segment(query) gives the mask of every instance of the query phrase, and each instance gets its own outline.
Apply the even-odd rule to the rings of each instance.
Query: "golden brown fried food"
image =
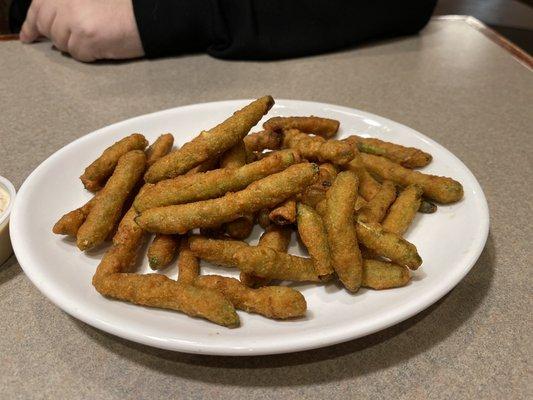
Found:
[[[94,197],[81,207],[75,210],[71,211],[64,215],[57,221],[52,230],[54,234],[66,235],[75,237],[76,236],[80,226],[83,224],[86,218],[96,201],[98,195],[97,193]]]
[[[190,284],[194,284],[194,280],[198,277],[200,269],[199,261],[190,249],[188,239],[184,237],[180,242],[180,245],[178,261],[178,267],[179,271],[178,276],[178,282]]]
[[[318,136],[311,136],[295,129],[284,130],[283,141],[283,148],[291,148],[298,151],[305,159],[312,161],[329,162],[340,165],[350,162],[354,156],[353,146],[345,142],[337,140],[327,140]]]
[[[298,209],[297,222],[298,232],[303,243],[307,249],[314,263],[319,276],[330,276],[333,272],[332,259],[325,226],[320,215],[311,207],[298,203]]]
[[[382,223],[383,228],[388,231],[402,236],[408,228],[415,216],[421,204],[421,197],[423,192],[421,187],[415,184],[407,187],[402,191],[396,200],[392,205],[388,213]]]
[[[106,181],[112,174],[120,158],[127,153],[133,150],[144,150],[148,144],[148,142],[142,134],[135,133],[122,139],[106,149],[98,159],[88,166],[80,177],[81,180],[87,190],[95,192],[101,189],[104,185]]]
[[[192,203],[153,208],[142,212],[135,220],[143,229],[151,232],[172,234],[177,233],[183,234],[194,228],[206,228],[215,227],[245,215],[250,215],[264,208],[269,208],[298,193],[316,179],[318,168],[315,164],[301,163],[292,166],[281,172],[266,177],[253,183],[243,190],[235,193],[227,193],[224,197]]]
[[[233,304],[235,308],[243,310],[247,312],[259,314],[272,319],[286,319],[304,316],[307,308],[305,299],[301,293],[291,288],[280,286],[272,286],[255,289],[249,288],[236,279],[217,275],[199,276],[195,282],[195,286],[217,290]]]
[[[371,259],[363,259],[363,275],[362,286],[373,289],[380,290],[404,286],[409,282],[410,278],[409,268],[388,262]]]
[[[286,200],[281,204],[272,210],[269,215],[269,219],[273,222],[278,225],[287,225],[292,224],[296,222],[296,202],[294,198],[291,198]]]
[[[233,192],[244,189],[253,182],[283,170],[299,161],[299,155],[292,150],[285,150],[259,161],[234,169],[223,168],[203,173],[182,176],[172,179],[160,181],[135,200],[134,205],[137,211],[141,212],[151,208],[179,204],[220,197],[229,192]]]
[[[164,156],[169,153],[172,148],[174,142],[174,138],[172,134],[166,133],[167,134],[160,135],[153,144],[148,147],[145,152],[147,159],[146,163],[148,167]]]
[[[325,195],[327,191],[331,186],[338,172],[336,167],[332,164],[328,163],[324,163],[319,166],[319,172],[317,181],[313,184],[304,189],[301,198],[301,203],[305,204],[309,206],[314,207],[321,201],[325,199]]]
[[[232,238],[236,239],[241,240],[245,239],[250,236],[254,226],[254,217],[250,215],[247,215],[225,224],[225,230],[228,235]]]
[[[427,200],[422,198],[420,206],[418,212],[422,213],[427,214],[435,213],[437,210],[437,206],[433,203]]]
[[[292,231],[290,227],[277,225],[271,225],[266,227],[258,242],[258,246],[265,246],[281,252],[287,252],[287,251],[291,238]],[[258,277],[252,274],[241,272],[239,279],[244,285],[255,288],[268,285],[270,281],[269,279]]]
[[[211,239],[199,236],[191,236],[189,241],[190,247],[194,254],[200,258],[215,264],[228,267],[236,267],[242,271],[264,278],[294,281],[321,281],[311,259],[294,256],[275,250],[265,246],[250,246],[244,242],[229,240]]]
[[[349,290],[353,292],[358,290],[361,284],[362,276],[362,257],[358,246],[356,230],[354,222],[354,206],[357,195],[358,181],[356,174],[350,171],[343,171],[338,174],[333,184],[326,194],[326,206],[324,216],[324,224],[326,228],[328,241],[331,252],[332,264],[334,269],[343,285]]]
[[[422,264],[422,260],[417,251],[416,247],[411,243],[404,239],[400,236],[391,232],[385,231],[379,223],[371,222],[366,222],[358,220],[356,225],[358,238],[365,247],[384,257],[389,259],[395,263],[406,266],[411,270],[415,270]]]
[[[303,132],[317,135],[327,139],[331,138],[337,133],[340,124],[339,121],[331,119],[312,116],[305,117],[275,117],[271,118],[263,124],[263,128],[266,129],[279,132],[290,129],[296,129]]]
[[[361,196],[358,196],[356,199],[354,206],[354,210],[356,213],[364,207],[367,206],[368,202]]]
[[[385,216],[390,206],[396,198],[396,186],[390,181],[385,181],[381,186],[380,191],[363,207],[359,211],[358,215],[362,220],[372,222],[381,222]]]
[[[347,169],[356,173],[359,179],[359,192],[363,198],[367,201],[369,201],[380,191],[381,187],[380,183],[375,180],[369,173],[366,169],[360,154],[357,152],[353,159],[346,165]]]
[[[271,211],[267,209],[263,209],[256,213],[256,223],[264,229],[271,225],[271,221],[269,217],[270,212]]]
[[[362,159],[366,168],[371,172],[381,177],[381,178],[390,180],[403,186],[407,186],[413,184],[418,184],[424,190],[424,195],[432,200],[445,204],[452,203],[461,200],[463,196],[463,188],[461,184],[451,178],[431,175],[426,174],[405,168],[383,157],[367,154],[361,154]]]
[[[146,159],[145,155],[142,151],[136,150],[127,153],[121,157],[117,165],[113,174],[109,179],[101,193],[100,192],[86,219],[79,229],[77,235],[77,244],[80,250],[87,250],[95,247],[103,242],[113,230],[120,216],[122,208],[126,200],[141,178],[145,168]]]
[[[175,151],[160,159],[150,167],[145,175],[146,182],[154,183],[164,179],[168,179],[181,175],[205,161],[211,158],[216,158],[242,140],[253,126],[268,112],[273,105],[274,101],[271,96],[265,96],[253,102],[242,109],[237,111],[230,117],[220,124],[208,131],[204,131],[198,136]]]
[[[256,132],[248,135],[243,139],[245,146],[248,151],[255,152],[261,152],[265,150],[277,150],[281,148],[281,142],[282,136],[280,132],[275,132],[267,130],[263,130],[265,131]]]
[[[236,328],[239,324],[239,319],[232,304],[216,290],[205,288],[200,288],[190,284],[180,283],[160,274],[152,274],[142,275],[130,273],[114,273],[102,280],[92,281],[98,292],[105,296],[145,306],[175,310],[194,317],[201,317],[223,326]]]
[[[247,156],[246,149],[243,141],[241,140],[234,146],[228,150],[221,156],[220,161],[220,168],[227,168],[234,169],[239,168],[246,164]]]
[[[219,158],[212,158],[202,163],[186,172],[184,175],[192,175],[213,170],[217,168],[219,163]]]
[[[156,234],[152,242],[148,248],[148,253],[147,255],[151,269],[156,270],[161,269],[169,265],[174,259],[178,251],[179,237],[175,235]]]
[[[406,168],[412,168],[423,167],[427,165],[431,162],[432,158],[431,154],[425,152],[419,149],[411,147],[407,147],[397,144],[373,138],[365,138],[353,135],[344,140],[354,143],[358,148],[360,152],[386,157],[392,161],[397,163]]]

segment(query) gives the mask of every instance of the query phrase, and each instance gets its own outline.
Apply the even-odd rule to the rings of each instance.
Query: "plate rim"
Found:
[[[482,220],[478,221],[479,233],[474,240],[470,255],[464,264],[464,268],[435,290],[427,291],[415,301],[405,303],[397,307],[394,313],[384,313],[372,319],[371,323],[356,329],[352,327],[330,331],[324,334],[303,339],[297,343],[291,342],[279,342],[252,348],[233,346],[220,347],[216,345],[158,338],[137,333],[131,333],[129,329],[125,329],[101,320],[97,317],[79,309],[65,297],[50,288],[50,284],[43,280],[38,268],[33,267],[23,247],[24,240],[18,226],[19,214],[23,212],[20,208],[21,201],[16,201],[11,212],[10,234],[14,252],[25,274],[44,296],[63,311],[79,320],[93,327],[134,342],[167,350],[196,354],[231,356],[263,355],[289,353],[309,350],[334,345],[366,336],[399,323],[426,309],[447,294],[468,274],[479,258],[485,247],[489,232],[490,218],[488,204],[482,188],[474,174],[456,155],[436,141],[416,130],[393,120],[355,108],[327,103],[289,99],[276,99],[276,104],[299,105],[303,103],[314,107],[329,108],[333,110],[376,120],[387,125],[406,130],[430,144],[441,148],[462,167],[463,171],[476,186],[472,190],[476,192],[481,206],[480,212],[483,216]],[[74,146],[100,134],[101,130],[110,130],[122,124],[133,123],[139,120],[156,117],[179,109],[184,112],[191,108],[220,105],[237,107],[254,99],[233,99],[184,105],[165,109],[125,119],[97,129],[76,139],[57,150],[39,164],[27,177],[18,190],[17,200],[24,198],[26,190],[34,176],[49,162],[60,156]]]

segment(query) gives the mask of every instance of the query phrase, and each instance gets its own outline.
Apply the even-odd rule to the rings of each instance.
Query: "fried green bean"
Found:
[[[245,137],[249,131],[270,109],[274,103],[272,96],[265,96],[256,100],[242,109],[237,111],[230,117],[220,124],[208,131],[205,131],[191,141],[182,146],[181,148],[167,155],[159,160],[150,167],[145,175],[146,182],[154,183],[164,179],[168,179],[181,175],[205,161],[211,158],[217,158],[223,153],[235,145]]]
[[[305,299],[301,293],[289,287],[277,286],[264,287],[256,289],[252,289],[246,286],[236,279],[217,275],[209,275],[196,278],[195,285],[203,288],[207,288],[219,291],[225,297],[232,303],[235,308],[252,313],[256,313],[272,319],[286,319],[304,316],[307,308]]]
[[[244,242],[229,240],[211,239],[199,236],[191,236],[189,241],[190,247],[195,255],[212,263],[228,267],[236,267],[240,270],[263,278],[294,281],[312,281],[317,282],[321,280],[317,272],[311,259],[290,255],[265,246],[250,246]]]
[[[364,206],[359,211],[358,216],[363,220],[371,222],[381,222],[387,213],[387,211],[396,198],[396,186],[390,181],[385,181],[381,186],[380,191]]]
[[[245,146],[248,151],[256,151],[261,152],[265,150],[276,150],[280,149],[281,145],[281,133],[268,130],[252,133],[248,135],[243,139]]]
[[[234,169],[224,168],[197,174],[180,176],[176,178],[158,182],[141,196],[135,200],[134,205],[137,211],[141,212],[151,208],[192,202],[220,197],[229,192],[233,192],[244,189],[252,183],[273,174],[284,170],[291,165],[299,161],[299,155],[292,150],[285,150],[259,161]]]
[[[405,168],[383,157],[367,154],[361,154],[362,159],[366,168],[371,172],[385,179],[391,180],[403,186],[407,186],[413,184],[418,184],[424,190],[424,195],[432,200],[445,204],[452,203],[461,200],[463,196],[463,188],[461,184],[451,178],[431,175],[426,174]]]
[[[432,158],[431,154],[425,152],[419,149],[411,147],[408,147],[374,138],[368,138],[360,137],[356,135],[353,135],[345,139],[356,144],[360,152],[386,157],[390,160],[399,164],[406,168],[412,168],[423,167],[427,165],[431,162]]]
[[[241,140],[234,146],[228,150],[221,156],[220,161],[220,168],[227,168],[234,169],[239,168],[246,164],[246,159],[247,155],[245,146],[243,141]]]
[[[283,202],[283,203],[276,207],[270,212],[269,217],[271,221],[278,225],[287,225],[292,224],[296,222],[296,202],[293,198],[289,198]]]
[[[225,229],[227,234],[231,237],[235,239],[242,240],[250,236],[253,229],[254,223],[254,217],[251,215],[245,215],[247,216],[240,217],[235,220],[225,224]]]
[[[146,163],[148,167],[164,156],[169,153],[172,148],[174,142],[174,138],[172,134],[166,133],[167,134],[160,135],[153,144],[148,147],[145,152],[147,159]]]
[[[98,191],[104,186],[105,182],[112,174],[120,158],[127,153],[133,150],[144,150],[148,144],[148,143],[144,136],[135,132],[134,134],[124,138],[110,146],[103,152],[101,156],[88,166],[80,177],[81,180],[87,190],[94,192]]]
[[[327,140],[318,136],[311,136],[295,129],[284,130],[283,141],[283,147],[297,150],[302,156],[302,157],[311,161],[330,162],[340,165],[348,163],[354,156],[353,146],[345,142],[331,139]]]
[[[184,174],[185,175],[187,176],[209,171],[213,170],[217,168],[219,163],[219,158],[215,157],[204,162],[191,169]]]
[[[258,242],[258,246],[265,246],[281,252],[287,252],[287,251],[291,238],[292,231],[290,227],[277,225],[271,225],[266,227]],[[241,272],[239,279],[245,285],[249,287],[255,288],[268,285],[270,281],[269,279],[259,277],[245,272]]]
[[[299,203],[298,206],[297,222],[298,232],[303,243],[307,249],[314,263],[319,276],[327,276],[333,274],[332,259],[326,229],[320,215],[311,207]]]
[[[414,218],[421,204],[421,197],[423,192],[421,187],[415,184],[406,187],[400,194],[396,200],[392,205],[388,213],[382,223],[383,228],[388,231],[399,235],[403,235],[410,225]]]
[[[353,292],[357,291],[361,285],[362,275],[362,259],[358,245],[357,236],[354,220],[354,206],[357,195],[358,180],[356,174],[350,171],[343,171],[338,174],[333,184],[326,194],[326,206],[324,216],[324,224],[326,228],[328,242],[331,252],[332,264],[334,269],[343,285],[349,290]]]
[[[331,119],[312,116],[305,117],[272,117],[263,124],[263,128],[278,132],[290,129],[296,129],[303,132],[317,135],[327,139],[331,138],[337,133],[340,124],[339,121]]]
[[[161,269],[169,265],[174,259],[178,251],[179,237],[175,235],[156,234],[152,242],[148,248],[148,252],[147,255],[151,269],[156,270]]]
[[[410,278],[409,268],[388,262],[371,259],[363,259],[363,271],[362,286],[373,289],[378,290],[386,289],[404,286],[409,282]]]
[[[331,186],[338,172],[336,167],[332,164],[328,163],[324,163],[319,166],[319,172],[317,181],[313,184],[304,189],[301,198],[301,203],[309,206],[314,207],[321,201],[325,199],[325,195],[327,191]]]
[[[398,264],[406,266],[411,270],[415,270],[422,264],[422,260],[417,251],[416,247],[411,243],[404,239],[400,236],[391,232],[385,231],[379,223],[362,221],[358,220],[356,225],[358,238],[365,247],[381,256],[385,257]]]
[[[427,214],[435,213],[437,210],[437,206],[433,203],[423,198],[422,198],[420,206],[418,212],[422,213]]]
[[[145,168],[146,158],[144,153],[138,150],[134,150],[121,157],[117,165],[113,174],[109,179],[105,186],[99,194],[95,203],[92,207],[85,221],[80,227],[77,233],[77,244],[80,250],[88,250],[102,243],[112,231],[119,219],[123,205],[142,176]]]
[[[81,207],[75,210],[69,212],[63,215],[55,224],[52,230],[54,234],[66,235],[75,237],[80,227],[85,221],[86,218],[96,201],[98,194],[97,194]]]
[[[198,277],[200,269],[199,261],[192,251],[191,252],[189,245],[188,240],[185,236],[180,242],[179,254],[178,259],[178,282],[190,284],[194,284],[195,279]]]
[[[151,232],[172,234],[177,233],[183,234],[194,228],[206,228],[215,227],[245,215],[252,214],[264,208],[269,208],[298,193],[315,180],[319,169],[315,164],[301,163],[292,166],[281,172],[266,177],[251,184],[243,190],[235,193],[227,193],[224,197],[192,203],[153,208],[142,212],[135,220],[143,229]]]
[[[367,201],[369,201],[380,191],[381,187],[380,183],[375,180],[369,173],[366,169],[360,154],[357,153],[351,161],[346,165],[347,169],[356,173],[359,179],[359,192],[363,198]]]

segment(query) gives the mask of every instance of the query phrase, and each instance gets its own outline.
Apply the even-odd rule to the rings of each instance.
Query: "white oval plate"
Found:
[[[69,314],[95,327],[124,338],[155,347],[191,353],[222,355],[255,355],[291,352],[316,348],[354,339],[383,329],[408,318],[426,308],[450,291],[467,273],[478,259],[488,236],[489,218],[486,199],[476,179],[464,164],[450,152],[429,138],[407,127],[384,118],[354,109],[334,105],[280,99],[265,119],[277,115],[316,115],[338,119],[341,123],[340,138],[355,133],[418,147],[432,154],[435,160],[424,170],[430,173],[454,177],[464,185],[465,198],[457,204],[439,207],[435,214],[426,215],[418,214],[406,238],[416,245],[425,263],[406,287],[381,291],[362,289],[353,296],[335,284],[294,286],[303,292],[308,304],[307,318],[281,322],[239,311],[242,326],[237,329],[223,328],[203,320],[191,318],[177,312],[147,308],[104,298],[94,290],[90,280],[105,249],[86,254],[79,252],[72,241],[52,234],[51,229],[56,220],[64,213],[81,205],[91,197],[83,188],[77,176],[109,145],[132,132],[141,132],[151,141],[163,132],[173,132],[177,144],[184,144],[203,130],[214,126],[250,101],[236,100],[193,105],[171,109],[134,118],[103,128],[78,139],[56,152],[31,173],[20,189],[11,219],[11,235],[15,253],[26,274],[44,295]],[[238,275],[229,269],[214,268],[205,264],[201,273],[220,273],[231,276]],[[305,255],[294,237],[289,252]],[[143,254],[140,271],[149,272],[146,258]],[[176,266],[162,272],[176,278]],[[257,227],[250,241],[255,244],[261,230]]]

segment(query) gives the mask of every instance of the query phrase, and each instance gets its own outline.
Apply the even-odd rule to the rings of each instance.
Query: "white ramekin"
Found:
[[[16,192],[15,188],[11,182],[4,177],[0,176],[0,186],[7,191],[10,197],[8,205],[5,211],[0,214],[0,265],[4,263],[10,256],[13,252],[10,239],[9,230],[9,223],[10,213],[14,203],[15,202]]]

